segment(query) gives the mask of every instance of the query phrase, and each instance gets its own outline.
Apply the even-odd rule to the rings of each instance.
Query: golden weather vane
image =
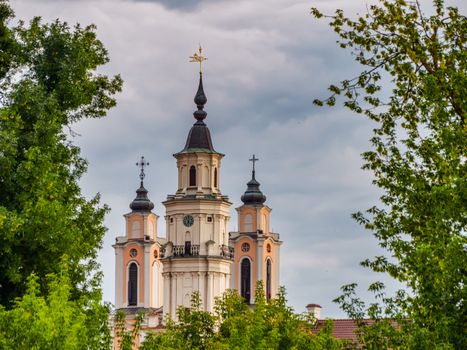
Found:
[[[202,55],[202,48],[200,44],[199,49],[199,54],[195,52],[194,55],[189,57],[190,58],[190,62],[199,62],[200,68],[200,74],[202,71],[202,62],[208,59],[206,57]]]

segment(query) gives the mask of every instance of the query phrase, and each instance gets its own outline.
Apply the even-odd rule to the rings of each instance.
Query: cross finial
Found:
[[[149,162],[146,162],[144,156],[141,156],[141,157],[140,161],[135,164],[139,167],[140,167],[140,175],[139,175],[141,182],[141,186],[143,186],[143,181],[145,177],[144,168],[149,165]]]
[[[190,58],[190,62],[199,62],[200,68],[200,73],[202,73],[202,62],[208,59],[204,56],[202,54],[202,48],[200,44],[198,50],[199,54],[195,52],[194,55],[189,57]]]
[[[255,175],[255,164],[258,160],[259,162],[259,159],[255,157],[254,153],[251,159],[248,160],[250,161],[253,163],[252,172],[254,178]]]

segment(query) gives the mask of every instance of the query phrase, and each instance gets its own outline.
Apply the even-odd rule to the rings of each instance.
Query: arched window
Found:
[[[138,268],[137,264],[133,262],[133,263],[130,264],[129,269],[128,290],[128,306],[136,306],[137,304],[137,298],[138,286],[137,288],[138,280]]]
[[[185,255],[191,255],[191,236],[190,232],[187,231],[185,234]]]
[[[271,260],[269,259],[267,259],[266,268],[266,299],[269,301],[271,298]]]
[[[248,214],[246,214],[244,218],[244,231],[247,232],[252,232],[253,230],[253,220],[252,215]]]
[[[217,188],[218,186],[218,175],[217,168],[214,168],[214,188]]]
[[[189,173],[189,186],[196,186],[196,170],[195,166],[192,165],[190,168]]]
[[[240,292],[241,296],[245,299],[245,302],[249,304],[250,303],[251,291],[251,264],[249,259],[246,258],[242,260],[241,265],[241,273],[240,280],[241,278],[240,288]]]

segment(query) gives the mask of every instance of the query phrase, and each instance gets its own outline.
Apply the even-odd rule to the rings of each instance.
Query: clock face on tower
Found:
[[[193,225],[194,221],[193,217],[191,215],[188,215],[184,216],[183,220],[183,224],[187,227],[191,227]]]

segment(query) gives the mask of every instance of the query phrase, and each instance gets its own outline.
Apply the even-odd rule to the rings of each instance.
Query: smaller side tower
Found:
[[[161,246],[165,243],[165,239],[159,238],[157,234],[157,222],[159,217],[151,210],[155,207],[148,197],[148,192],[145,188],[143,182],[145,176],[144,169],[147,164],[143,156],[137,165],[141,167],[140,180],[140,186],[136,192],[136,197],[130,204],[131,212],[124,215],[126,224],[125,235],[116,238],[116,243],[112,246],[115,250],[115,305],[116,311],[124,311],[127,315],[126,319],[130,324],[139,311],[144,311],[146,318],[142,328],[154,328],[160,323],[162,316],[163,290],[162,267],[160,260],[160,254]]]
[[[247,189],[240,199],[244,204],[236,209],[238,214],[238,224],[239,232],[229,232],[229,240],[230,246],[234,247],[235,255],[231,276],[231,284],[240,294],[248,304],[254,304],[254,292],[257,281],[263,281],[264,290],[267,300],[275,297],[278,292],[279,286],[279,275],[280,247],[282,242],[278,233],[271,232],[270,227],[270,218],[271,208],[264,204],[266,200],[266,196],[260,191],[260,184],[255,177],[255,162],[259,160],[253,155],[252,160],[253,166],[251,179],[247,184]]]

